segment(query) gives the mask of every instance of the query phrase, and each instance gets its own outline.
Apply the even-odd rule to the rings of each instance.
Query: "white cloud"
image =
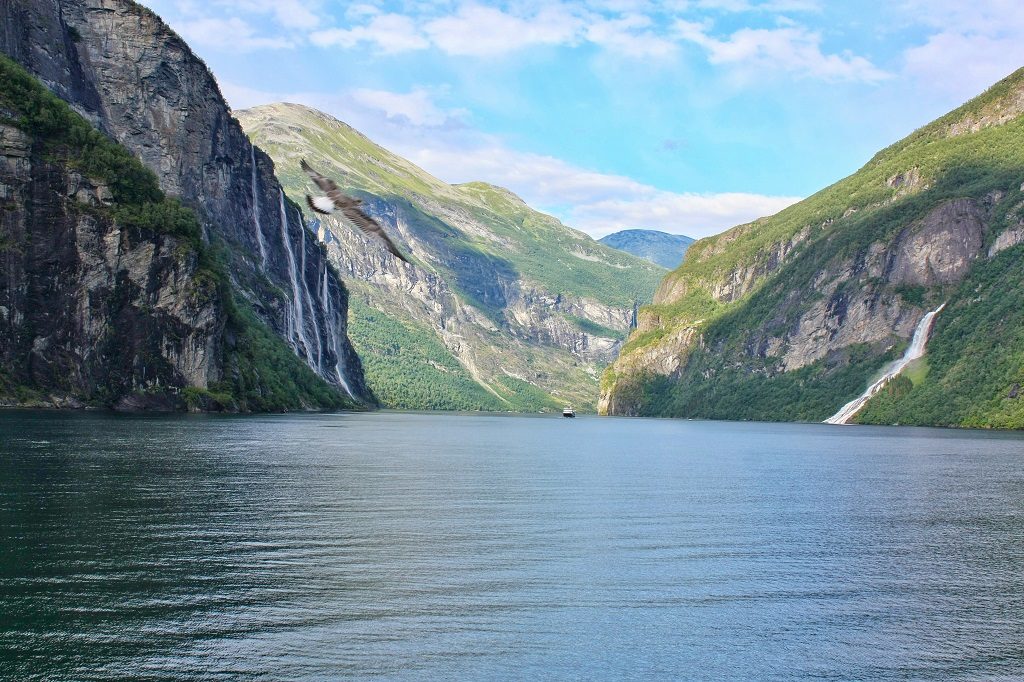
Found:
[[[987,87],[1024,65],[1024,35],[1013,38],[1006,37],[1002,38],[974,34],[970,35],[949,31],[932,35],[924,45],[909,49],[904,53],[906,74],[949,96],[956,101],[962,101],[979,94]]]
[[[310,37],[311,42],[319,47],[339,46],[345,48],[352,48],[367,44],[375,47],[380,53],[391,54],[428,48],[430,43],[422,36],[413,20],[407,16],[396,14],[376,14],[367,25],[346,29],[328,29],[312,33]]]
[[[677,50],[676,44],[670,40],[659,36],[651,30],[647,30],[653,23],[649,17],[637,14],[632,14],[616,19],[599,19],[592,22],[586,29],[586,39],[616,53],[636,58],[656,58],[669,56],[675,54]]]
[[[426,32],[439,49],[451,55],[478,56],[493,56],[533,46],[566,44],[575,42],[582,27],[582,20],[563,6],[558,4],[545,6],[532,17],[519,17],[495,8],[474,4],[461,5],[456,14],[432,20],[425,25]]]
[[[904,11],[914,22],[935,27],[941,30],[988,35],[1003,33],[1019,34],[1024,26],[1024,12],[1018,0],[921,0],[904,0],[901,4]]]
[[[800,197],[781,197],[745,193],[683,194],[660,191],[654,191],[631,199],[605,200],[579,205],[572,210],[569,220],[576,226],[597,237],[630,227],[654,229],[698,238],[711,235],[762,216],[772,215],[801,199]]]
[[[708,236],[759,217],[773,214],[801,198],[742,193],[678,193],[662,190],[619,175],[601,173],[582,168],[553,157],[516,151],[491,138],[469,149],[458,146],[436,145],[394,150],[447,182],[484,181],[510,189],[535,208],[555,215],[568,225],[597,237],[625,228],[647,228],[696,237]]]
[[[384,112],[389,119],[403,117],[412,124],[418,126],[440,126],[465,114],[464,110],[445,111],[436,105],[430,92],[423,88],[415,88],[407,93],[398,93],[389,91],[368,89],[357,89],[352,91],[352,96],[356,103]]]
[[[919,21],[937,30],[922,43],[904,50],[904,73],[927,90],[938,92],[955,102],[962,101],[980,93],[986,87],[1024,65],[1024,12],[1018,0],[973,0],[967,3],[956,0],[905,0],[905,11]]]
[[[234,17],[229,19],[204,18],[176,23],[176,28],[186,40],[197,45],[231,52],[247,52],[262,49],[279,49],[292,47],[293,43],[289,39],[281,37],[258,37],[254,28],[244,20]]]
[[[824,54],[821,48],[821,35],[802,27],[790,26],[771,29],[740,29],[725,39],[717,39],[710,34],[709,24],[676,20],[674,29],[680,38],[694,43],[705,49],[712,64],[730,65],[756,71],[784,71],[799,76],[820,78],[829,81],[854,81],[874,83],[891,77],[863,57],[850,54]]]
[[[216,0],[215,4],[228,10],[234,15],[243,12],[266,14],[272,14],[279,25],[289,29],[309,29],[315,27],[319,22],[317,15],[309,9],[310,3],[302,0]]]
[[[755,2],[751,0],[697,0],[691,4],[696,8],[736,13],[757,12],[773,13],[778,12],[816,12],[821,10],[820,3],[816,0],[764,0],[760,2]]]

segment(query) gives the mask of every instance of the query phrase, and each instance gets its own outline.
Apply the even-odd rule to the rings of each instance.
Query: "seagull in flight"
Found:
[[[381,240],[393,255],[405,262],[410,262],[398,249],[379,223],[360,209],[361,200],[348,196],[342,192],[334,181],[320,174],[310,167],[303,158],[300,165],[302,169],[306,172],[325,195],[314,197],[307,194],[306,199],[309,206],[312,210],[318,213],[329,215],[339,212],[343,218],[360,229],[363,233]]]

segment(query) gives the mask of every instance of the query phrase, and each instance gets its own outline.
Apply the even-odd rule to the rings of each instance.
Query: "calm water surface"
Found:
[[[397,413],[247,417],[152,417],[0,411],[0,676],[8,679],[201,678],[325,679],[350,676],[413,679],[1024,679],[1024,435],[914,429],[610,419],[401,414]]]

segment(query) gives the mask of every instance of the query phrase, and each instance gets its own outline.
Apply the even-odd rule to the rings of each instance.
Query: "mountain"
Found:
[[[926,355],[879,393],[855,418],[861,422],[1024,428],[1024,351],[1024,70],[1020,70],[968,103],[879,153],[859,171],[786,210],[695,243],[683,264],[662,281],[652,305],[640,311],[638,327],[602,379],[601,410],[607,413],[771,420],[823,420],[861,392],[888,362],[901,354],[925,313],[946,304],[935,320]]]
[[[640,257],[671,270],[679,266],[687,249],[695,240],[689,237],[654,230],[628,229],[607,235],[598,240],[602,244]]]
[[[107,220],[90,226],[92,200],[70,204],[55,193],[16,204],[17,225],[4,224],[6,295],[4,313],[6,347],[8,386],[54,398],[130,407],[181,406],[184,388],[199,406],[219,404],[218,396],[238,409],[285,409],[374,403],[347,335],[347,292],[314,236],[306,230],[299,208],[285,200],[269,157],[251,145],[228,109],[209,70],[155,14],[127,0],[30,0],[0,4],[0,49],[72,108],[75,131],[83,120],[125,150],[153,174],[156,187],[137,204],[113,191],[110,205],[97,195]],[[104,154],[117,154],[115,146],[102,146],[81,132],[69,140],[52,138],[51,131],[26,127],[33,112],[18,111],[20,93],[7,89],[6,124],[16,130],[5,137],[3,154],[14,161],[19,191],[34,192],[54,144],[63,148],[53,160],[48,183],[79,183],[76,165],[102,147]],[[146,254],[155,249],[172,249],[172,260],[189,252],[201,260],[215,261],[227,288],[207,312],[215,317],[198,337],[160,332],[163,341],[142,338],[144,324],[164,324],[151,318],[171,309],[199,314],[189,299],[202,272],[184,261],[149,265],[125,261],[128,252]],[[138,335],[141,345],[125,346],[131,377],[115,387],[94,376],[73,388],[43,380],[60,377],[66,367],[94,357],[101,336]],[[186,243],[165,238],[167,217],[146,214],[149,230],[123,243],[127,206],[145,213],[165,204],[165,196],[180,203],[197,223],[198,243],[189,233]],[[63,259],[48,286],[38,269],[45,254],[28,255],[26,241],[54,244]],[[277,352],[283,348],[320,377],[310,382]],[[97,281],[123,282],[126,277],[143,290],[97,285]],[[187,371],[167,372],[153,368],[166,362],[182,371],[178,361],[190,363]],[[32,211],[49,211],[62,217],[51,225]],[[83,177],[98,193],[109,178]],[[46,314],[45,331],[27,313]],[[98,299],[125,295],[116,305]],[[26,291],[39,291],[35,298],[19,298]],[[55,354],[57,339],[69,344]],[[55,116],[67,115],[46,104]]]
[[[313,185],[299,167],[301,157],[364,202],[364,209],[381,222],[413,262],[407,265],[387,253],[379,243],[328,216],[318,228],[326,241],[327,254],[350,286],[352,311],[349,332],[365,364],[368,384],[385,405],[409,408],[527,410],[554,409],[569,401],[582,409],[595,409],[600,371],[612,360],[632,324],[636,302],[648,302],[664,271],[653,264],[607,247],[533,209],[507,190],[480,182],[451,186],[377,145],[347,125],[311,108],[290,104],[274,104],[235,113],[254,142],[271,153],[289,198],[300,202]]]

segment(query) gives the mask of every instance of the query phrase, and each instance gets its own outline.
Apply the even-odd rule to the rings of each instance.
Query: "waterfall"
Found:
[[[889,365],[880,379],[875,382],[860,396],[842,407],[836,414],[824,421],[829,424],[846,424],[861,410],[868,400],[884,387],[889,381],[895,377],[912,361],[923,356],[935,317],[945,307],[945,302],[936,309],[927,313],[922,319],[916,328],[910,344],[902,357]]]
[[[257,178],[257,166],[255,154],[255,146],[250,144],[251,170],[251,183],[252,209],[254,225],[261,258],[261,269],[265,271],[267,263],[267,250],[263,235],[260,217],[259,198]]]
[[[297,279],[295,256],[290,241],[288,233],[288,226],[283,189],[279,188],[281,232],[282,239],[287,255],[289,272],[292,289],[292,316],[293,324],[292,335],[296,334],[303,347],[303,351],[308,361],[310,354],[310,345],[305,333],[305,322],[303,302]]]
[[[306,236],[306,230],[302,216],[301,211],[297,208],[296,210],[300,228],[300,263],[299,272],[305,301],[313,328],[317,348],[316,355],[316,367],[319,374],[323,374],[323,350],[321,336],[321,331],[318,324],[317,317],[313,304],[313,298],[310,292],[305,275],[306,271],[305,246]]]
[[[326,258],[324,261],[324,269],[321,287],[321,295],[324,302],[326,331],[336,360],[334,369],[337,379],[348,395],[353,399],[355,398],[347,382],[341,369],[341,354],[338,347],[337,332],[334,322],[335,318],[332,299],[330,295],[328,284],[328,264]]]

